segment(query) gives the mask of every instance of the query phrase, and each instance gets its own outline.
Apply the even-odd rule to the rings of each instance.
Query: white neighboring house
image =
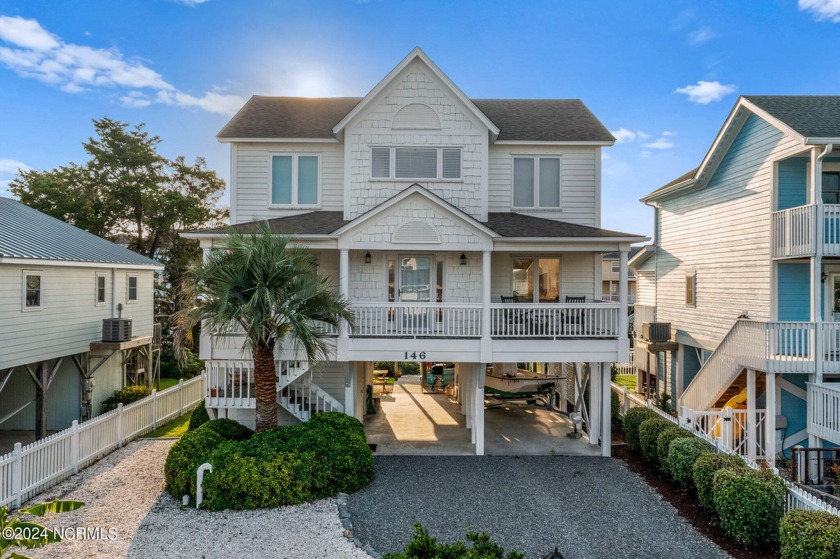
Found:
[[[592,445],[609,436],[609,404],[608,363],[627,361],[627,256],[631,244],[645,237],[600,229],[601,150],[615,139],[580,100],[469,99],[422,51],[416,48],[363,98],[324,98],[252,97],[217,137],[231,148],[231,217],[234,230],[250,231],[255,220],[267,220],[274,232],[290,235],[317,254],[321,273],[335,278],[337,291],[351,301],[356,326],[335,332],[333,360],[311,369],[294,354],[278,353],[278,401],[287,414],[280,420],[306,420],[313,409],[339,410],[363,419],[366,387],[372,383],[372,363],[378,361],[454,362],[458,394],[477,454],[483,454],[484,393],[486,369],[515,370],[517,362],[542,363],[543,370],[568,371],[580,381],[584,370],[591,373],[588,431]],[[212,412],[253,424],[254,410],[250,356],[241,354],[242,335],[222,337],[205,332],[200,352],[209,373],[207,406]],[[601,253],[619,253],[620,283],[616,302],[602,302]],[[225,235],[223,228],[185,234],[200,241],[206,251]],[[576,394],[564,386],[562,398],[582,408],[582,384]]]
[[[84,420],[98,414],[103,400],[134,379],[148,377],[153,337],[153,299],[155,271],[163,269],[159,263],[7,198],[0,198],[0,436],[3,440],[41,438],[51,431],[68,428],[73,420]],[[103,343],[103,319],[120,317],[132,320],[132,339],[119,343]]]
[[[631,260],[638,282],[634,360],[637,367],[656,378],[657,391],[672,394],[682,416],[714,436],[729,430],[727,443],[744,455],[772,459],[796,445],[812,447],[840,445],[840,156],[840,96],[741,96],[699,166],[641,199],[655,210],[654,242]],[[731,418],[720,420],[726,406],[733,409]]]
[[[619,298],[620,262],[620,256],[618,252],[607,253],[602,256],[602,291],[601,300],[616,302]],[[628,273],[628,304],[632,306],[636,300],[636,277],[633,269],[631,268]],[[643,248],[641,247],[632,247],[628,256],[630,260]]]

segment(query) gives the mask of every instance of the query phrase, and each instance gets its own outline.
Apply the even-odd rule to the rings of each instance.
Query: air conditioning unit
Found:
[[[651,322],[645,322],[643,325],[642,335],[643,339],[652,342],[668,342],[671,337],[671,323]]]
[[[110,319],[103,319],[103,333],[102,338],[103,342],[123,342],[131,340],[132,336],[132,319],[114,318]]]

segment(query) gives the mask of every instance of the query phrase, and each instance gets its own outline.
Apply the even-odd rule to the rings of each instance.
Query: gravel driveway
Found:
[[[46,525],[50,527],[69,527],[102,528],[100,540],[66,538],[63,542],[25,553],[33,558],[163,558],[224,558],[239,557],[318,558],[326,557],[369,558],[344,537],[334,499],[304,505],[255,511],[208,512],[191,509],[182,510],[177,502],[164,492],[163,464],[173,440],[139,440],[107,456],[94,465],[37,497],[34,503],[58,498],[83,501],[87,505],[78,511],[48,516]],[[108,528],[116,529],[116,538],[109,539]]]
[[[381,553],[400,550],[410,538],[413,522],[422,522],[432,535],[445,542],[464,537],[466,528],[489,532],[500,545],[525,552],[528,558],[541,557],[558,546],[566,559],[633,558],[694,559],[722,559],[730,556],[682,520],[674,508],[663,500],[639,477],[628,470],[617,460],[597,457],[551,456],[512,457],[426,457],[380,456],[374,460],[378,478],[371,486],[349,498],[348,506],[356,536]]]

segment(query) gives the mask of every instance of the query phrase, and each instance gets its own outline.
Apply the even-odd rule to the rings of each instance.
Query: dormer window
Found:
[[[513,208],[560,208],[560,172],[561,162],[559,157],[548,157],[531,156],[527,157],[513,157]]]
[[[271,159],[271,195],[270,202],[272,206],[311,207],[317,206],[320,200],[319,193],[319,156],[315,154],[285,154],[281,155],[273,155]]]
[[[461,148],[398,147],[373,147],[371,151],[371,179],[418,180],[461,180]]]

